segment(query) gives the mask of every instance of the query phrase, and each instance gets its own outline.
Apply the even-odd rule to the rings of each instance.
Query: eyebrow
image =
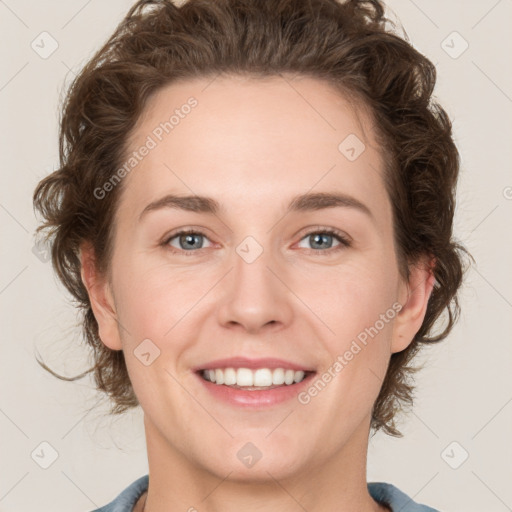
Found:
[[[353,208],[365,214],[374,220],[374,217],[370,209],[364,203],[353,197],[345,194],[335,193],[317,192],[319,193],[308,193],[294,197],[289,204],[286,212],[304,212],[338,207]],[[139,216],[139,223],[148,212],[165,208],[173,208],[192,212],[216,215],[221,209],[220,204],[214,199],[209,197],[193,195],[194,196],[182,196],[174,194],[169,194],[152,202],[146,206]]]

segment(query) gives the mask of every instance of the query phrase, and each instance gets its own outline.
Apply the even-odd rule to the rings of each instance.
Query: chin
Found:
[[[306,462],[297,457],[296,449],[286,451],[272,446],[269,442],[258,444],[248,441],[244,442],[236,442],[234,446],[228,450],[223,450],[221,454],[216,455],[214,460],[205,461],[205,466],[209,467],[211,471],[224,478],[229,474],[228,479],[235,482],[266,482],[271,478],[281,479],[289,477],[301,469],[302,465],[307,466]]]

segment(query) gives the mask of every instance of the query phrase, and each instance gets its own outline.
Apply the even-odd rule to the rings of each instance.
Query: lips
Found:
[[[252,359],[240,356],[238,357],[234,357],[210,361],[193,368],[193,371],[198,372],[205,370],[213,370],[221,368],[241,368],[256,369],[265,368],[274,369],[279,368],[288,369],[296,371],[303,371],[306,373],[314,372],[316,370],[311,366],[283,359],[275,358],[262,358]]]
[[[279,358],[250,358],[240,356],[213,360],[199,365],[193,369],[203,388],[214,398],[231,406],[247,409],[255,409],[272,407],[294,399],[297,395],[310,381],[316,371],[312,366],[298,362]]]
[[[231,407],[240,408],[247,410],[256,410],[269,408],[278,406],[287,402],[297,399],[298,394],[302,391],[310,384],[311,380],[316,372],[310,372],[305,375],[301,381],[288,384],[275,385],[262,387],[252,387],[221,384],[205,379],[202,374],[213,370],[200,370],[195,372],[196,379],[199,384],[206,393],[220,403],[224,403]],[[214,364],[219,364],[219,361],[215,361]],[[300,369],[297,373],[303,373]],[[246,368],[245,371],[251,371]]]

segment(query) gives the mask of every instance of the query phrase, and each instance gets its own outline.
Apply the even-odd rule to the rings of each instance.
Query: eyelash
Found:
[[[317,234],[324,234],[331,235],[339,241],[340,245],[326,250],[316,249],[309,249],[308,251],[313,254],[318,256],[325,255],[330,255],[345,248],[351,247],[351,241],[339,231],[331,228],[316,228],[316,230],[307,233],[300,239],[301,241],[306,237]],[[181,235],[194,234],[203,236],[207,238],[206,234],[198,230],[190,229],[184,229],[167,236],[161,244],[164,247],[169,249],[173,254],[183,254],[186,256],[191,256],[203,249],[200,249],[187,251],[176,249],[168,244],[173,239]]]

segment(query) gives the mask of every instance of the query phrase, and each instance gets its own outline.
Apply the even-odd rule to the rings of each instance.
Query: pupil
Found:
[[[326,240],[327,239],[332,237],[331,235],[327,235],[315,234],[317,235],[312,235],[314,241],[313,244],[314,245],[318,243],[321,243],[322,241],[327,243]],[[328,246],[329,248],[331,244],[327,244]]]
[[[183,245],[185,245],[189,243],[193,245],[194,243],[194,239],[198,239],[201,235],[188,234],[186,235],[182,235],[181,240],[183,243],[184,241]]]

